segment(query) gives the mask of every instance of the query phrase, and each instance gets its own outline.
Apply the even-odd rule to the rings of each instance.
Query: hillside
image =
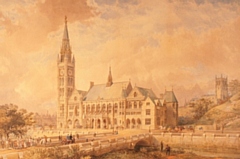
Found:
[[[184,125],[193,124],[194,121],[193,116],[193,108],[191,107],[179,107],[178,109],[179,113],[178,111],[179,115],[178,113],[179,119],[178,117],[179,123],[179,125]]]
[[[236,129],[240,129],[240,122],[239,124],[240,118],[240,92],[232,97],[226,102],[209,110],[197,123],[198,124],[202,124],[213,123],[217,124],[217,126],[221,127],[221,125],[225,125],[224,128],[227,129],[235,130]]]

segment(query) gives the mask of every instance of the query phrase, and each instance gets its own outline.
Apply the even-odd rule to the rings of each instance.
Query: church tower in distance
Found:
[[[215,84],[216,94],[216,102],[219,104],[224,101],[228,99],[228,88],[227,77],[224,78],[221,74],[221,77],[217,77],[215,78],[216,86]]]
[[[68,34],[67,21],[67,17],[65,17],[65,25],[60,53],[57,60],[58,70],[57,76],[58,78],[58,103],[57,124],[58,122],[57,128],[66,128],[67,126],[68,112],[68,100],[73,91],[75,87],[75,60],[71,50],[69,37]],[[59,125],[59,123],[64,123],[63,125]]]

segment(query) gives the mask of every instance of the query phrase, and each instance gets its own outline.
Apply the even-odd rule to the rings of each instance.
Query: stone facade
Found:
[[[138,86],[132,87],[131,82],[129,81],[117,82],[113,82],[111,68],[109,68],[109,72],[107,80],[105,84],[94,85],[94,82],[90,82],[90,87],[88,91],[77,90],[75,87],[75,58],[71,51],[67,27],[67,22],[65,19],[65,26],[61,50],[57,60],[58,66],[58,99],[57,122],[57,128],[71,129],[76,128],[101,129],[101,128],[106,129],[116,128],[121,129],[125,128],[130,129],[156,129],[162,126],[176,126],[178,117],[178,102],[173,91],[166,91],[161,97],[157,97],[154,92],[150,89],[139,87]]]

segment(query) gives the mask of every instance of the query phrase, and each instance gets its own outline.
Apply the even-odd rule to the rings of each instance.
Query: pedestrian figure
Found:
[[[72,138],[72,143],[75,143],[75,137]]]
[[[163,150],[163,142],[161,140],[160,147],[162,153]]]
[[[170,155],[170,146],[166,145],[166,150],[165,148],[166,152],[166,155]]]

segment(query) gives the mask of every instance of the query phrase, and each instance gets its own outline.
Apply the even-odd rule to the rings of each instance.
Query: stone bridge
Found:
[[[71,149],[75,146],[78,146],[80,151],[84,154],[98,156],[112,151],[124,149],[134,149],[140,146],[145,146],[158,145],[161,141],[165,144],[169,144],[173,149],[181,149],[193,151],[200,151],[217,153],[221,152],[222,153],[232,153],[236,155],[240,155],[240,133],[238,132],[230,133],[229,131],[227,134],[221,133],[189,133],[168,133],[160,132],[162,133],[153,132],[152,134],[148,134],[143,133],[134,135],[126,136],[114,135],[111,133],[107,133],[97,134],[96,140],[92,141],[72,144],[59,146],[58,147],[64,151],[62,152],[67,152],[67,150]],[[0,154],[0,158],[7,159],[24,159],[24,152],[16,152],[9,154],[3,154],[5,155]],[[86,134],[83,138],[89,138],[93,134]]]
[[[67,152],[68,150],[73,148],[74,146],[78,146],[80,151],[85,155],[91,155],[98,156],[112,151],[124,149],[133,149],[139,146],[151,146],[153,140],[151,134],[136,134],[138,135],[133,135],[129,136],[121,137],[117,135],[107,137],[109,138],[107,139],[101,139],[93,141],[71,144],[66,145],[58,146],[63,152]],[[24,159],[24,153],[26,153],[26,151],[24,152],[15,152],[7,154],[0,154],[0,159]]]
[[[113,151],[117,150],[126,149],[133,149],[139,146],[151,146],[152,142],[152,136],[149,134],[137,134],[139,135],[135,135],[124,137],[119,137],[117,136],[113,138],[96,141],[81,143],[76,144],[66,145],[59,147],[63,150],[68,150],[70,147],[70,149],[74,146],[78,145],[81,151],[85,154],[87,154],[97,156]]]

